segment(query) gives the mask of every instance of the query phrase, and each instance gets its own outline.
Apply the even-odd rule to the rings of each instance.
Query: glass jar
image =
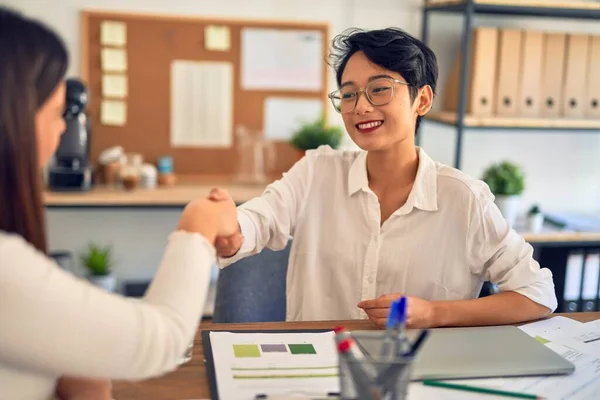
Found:
[[[275,148],[273,142],[263,137],[263,132],[259,130],[253,130],[241,125],[236,127],[236,148],[238,163],[237,170],[235,176],[235,181],[239,183],[246,183],[253,184],[258,183],[263,184],[268,182],[268,172],[273,168],[275,161]]]
[[[120,176],[123,186],[126,190],[130,190],[135,189],[139,185],[141,177],[141,170],[143,162],[143,158],[141,154],[137,153],[126,153],[123,158],[121,167]]]

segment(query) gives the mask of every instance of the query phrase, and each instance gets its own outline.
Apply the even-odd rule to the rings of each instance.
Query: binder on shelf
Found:
[[[565,312],[577,312],[580,308],[580,302],[582,285],[584,256],[583,251],[579,250],[574,250],[568,254],[565,275],[565,280],[563,296],[564,303],[563,310]]]
[[[594,311],[598,309],[599,282],[600,276],[600,252],[591,252],[586,254],[584,266],[584,275],[582,293],[582,311]]]
[[[527,117],[540,117],[540,112],[542,63],[543,57],[543,33],[539,31],[528,30],[523,32],[523,39],[521,51],[521,65],[518,102],[517,108],[520,116]]]
[[[586,117],[596,118],[600,118],[600,35],[590,36],[590,41],[589,43],[590,47],[588,63],[588,76],[586,88],[584,113]]]
[[[542,102],[541,107],[541,115],[544,117],[556,117],[560,116],[562,105],[562,92],[565,61],[566,34],[562,33],[546,33],[544,36],[544,43],[542,72],[541,95]]]
[[[570,34],[567,38],[565,73],[565,80],[563,90],[562,115],[566,117],[577,118],[584,118],[584,95],[586,91],[586,84],[588,62],[589,44],[589,36],[582,34]]]
[[[517,100],[519,92],[519,72],[521,65],[521,51],[522,34],[521,30],[513,29],[501,29],[499,34],[497,64],[497,73],[495,105],[495,114],[498,116],[518,116]]]
[[[466,114],[476,116],[493,116],[496,69],[497,64],[496,59],[497,55],[498,29],[489,27],[478,27],[473,30],[472,37],[472,47],[471,56],[469,61],[470,73],[467,79],[467,85]],[[444,110],[458,112],[461,63],[462,56],[459,52],[449,77],[444,100]]]

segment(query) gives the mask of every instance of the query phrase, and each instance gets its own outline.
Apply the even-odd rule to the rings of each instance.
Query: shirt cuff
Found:
[[[254,225],[252,221],[249,216],[245,214],[243,210],[238,210],[238,222],[240,226],[241,234],[244,239],[238,253],[246,253],[252,251],[256,246],[256,239]]]
[[[242,244],[236,254],[229,257],[218,257],[217,261],[218,268],[223,268],[243,258],[254,251],[256,247],[256,230],[251,218],[242,210],[238,208],[238,222],[243,240]]]

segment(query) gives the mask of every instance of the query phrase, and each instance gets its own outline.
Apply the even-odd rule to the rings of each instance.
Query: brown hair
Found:
[[[55,33],[38,22],[27,18],[4,7],[0,7],[0,202],[0,230],[20,235],[39,250],[46,253],[46,237],[41,174],[39,166],[35,124],[35,114],[54,91],[64,77],[68,64],[68,56],[64,43]]]

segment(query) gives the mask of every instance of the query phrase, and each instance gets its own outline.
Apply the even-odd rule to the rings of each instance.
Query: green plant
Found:
[[[80,258],[83,266],[87,268],[91,276],[103,276],[111,274],[111,269],[113,265],[112,252],[110,246],[101,246],[90,242],[85,252],[81,254]]]
[[[541,209],[540,209],[539,205],[535,204],[528,210],[528,215],[530,216],[537,215],[541,213]]]
[[[525,182],[524,174],[520,166],[517,165],[508,161],[502,161],[502,162],[489,166],[484,172],[482,179],[487,183],[491,190],[495,195],[506,196],[520,195],[524,190]]]
[[[341,128],[334,126],[327,126],[324,116],[316,121],[303,124],[299,130],[294,134],[290,142],[294,147],[300,150],[304,150],[315,149],[322,145],[328,145],[334,148],[339,147],[343,136],[343,132]]]

